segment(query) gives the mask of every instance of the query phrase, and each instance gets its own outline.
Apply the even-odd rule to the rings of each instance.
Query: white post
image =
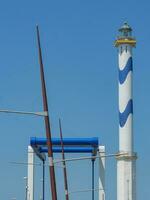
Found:
[[[99,200],[105,200],[105,157],[101,157],[101,156],[105,156],[105,146],[99,146],[99,157],[100,155],[99,162]]]
[[[27,182],[28,180],[27,185],[27,200],[34,200],[34,151],[32,147],[30,146],[28,146],[28,175]]]

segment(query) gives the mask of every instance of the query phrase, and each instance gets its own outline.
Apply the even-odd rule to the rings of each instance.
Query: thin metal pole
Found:
[[[43,192],[42,190],[43,193],[42,196],[43,194],[43,200],[45,200],[45,160],[43,160],[43,179],[42,183],[43,181],[42,188]]]
[[[95,193],[94,189],[95,185],[94,187],[94,164],[95,160],[93,158],[92,161],[92,200],[94,200],[94,191]]]
[[[50,164],[49,168],[50,174],[51,192],[52,196],[52,200],[57,200],[57,193],[56,186],[55,173],[53,159],[52,143],[51,136],[51,132],[49,116],[47,115],[48,116],[44,116],[45,122],[46,134],[48,150],[49,164]],[[43,106],[44,112],[47,112],[48,114],[48,106],[46,90],[45,79],[44,74],[44,70],[42,58],[42,55],[40,41],[40,35],[38,25],[37,28],[37,32],[38,50],[39,56],[40,72],[41,78],[42,90],[43,102]]]
[[[65,190],[65,194],[66,200],[69,200],[68,186],[67,177],[67,172],[65,158],[64,147],[63,142],[62,129],[61,125],[61,121],[59,118],[59,122],[60,134],[61,141],[62,153],[63,165],[64,179]]]

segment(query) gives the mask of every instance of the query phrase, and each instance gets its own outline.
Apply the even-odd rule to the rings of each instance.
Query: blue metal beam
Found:
[[[90,153],[95,154],[95,152],[97,149],[96,147],[96,149],[93,147],[64,147],[64,152],[67,153]],[[53,153],[60,153],[62,152],[62,148],[60,147],[55,147],[57,146],[53,147]],[[48,152],[48,148],[46,147],[40,147],[39,150],[40,153],[46,153]]]
[[[98,147],[98,137],[93,137],[91,138],[64,138],[63,141],[64,146],[89,146]],[[35,146],[47,146],[46,142],[46,138],[41,138],[31,137],[30,140],[30,145],[34,147]],[[60,146],[61,144],[60,138],[52,138],[52,144],[55,146]]]

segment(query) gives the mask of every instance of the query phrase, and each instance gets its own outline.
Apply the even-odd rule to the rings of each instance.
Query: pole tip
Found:
[[[36,24],[36,30],[39,31],[39,26],[40,25]]]

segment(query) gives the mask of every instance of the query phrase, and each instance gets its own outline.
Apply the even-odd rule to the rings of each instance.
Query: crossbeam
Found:
[[[98,147],[98,137],[93,137],[91,138],[63,138],[63,142],[64,146],[91,146]],[[37,146],[47,146],[47,142],[46,138],[42,138],[32,137],[30,139],[30,144],[32,147]],[[60,138],[52,138],[52,145],[54,146],[58,146],[56,145],[60,146],[61,145],[61,141]]]

